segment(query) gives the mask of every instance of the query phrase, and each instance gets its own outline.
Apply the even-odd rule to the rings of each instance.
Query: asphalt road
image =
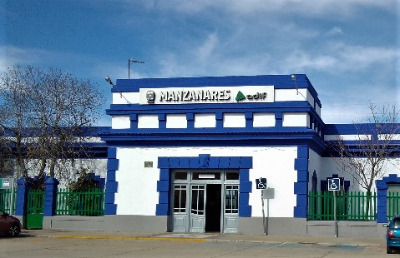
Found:
[[[151,237],[147,236],[139,237],[120,236],[116,235],[111,236],[77,235],[48,234],[46,235],[23,233],[19,238],[0,237],[0,257],[27,257],[31,258],[40,257],[154,257],[267,257],[322,257],[326,258],[333,257],[387,257],[384,244],[362,246],[341,244],[340,245],[332,244],[302,243],[279,241],[270,242],[249,240],[224,240],[208,239],[200,237],[194,238],[171,237],[165,236]]]

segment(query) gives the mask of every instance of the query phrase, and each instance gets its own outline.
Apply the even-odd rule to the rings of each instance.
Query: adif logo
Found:
[[[151,90],[149,90],[148,92],[147,90],[146,97],[147,101],[150,105],[151,104],[155,103],[155,92]]]
[[[245,95],[240,91],[238,91],[238,92],[235,99],[237,101],[241,101],[246,99]]]
[[[252,100],[264,100],[266,99],[268,95],[267,92],[258,92],[255,94],[244,95],[241,91],[238,91],[238,92],[235,99],[237,102],[241,101],[246,100],[246,99],[251,101]]]

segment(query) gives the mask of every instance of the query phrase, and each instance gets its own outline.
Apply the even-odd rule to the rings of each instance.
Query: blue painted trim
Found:
[[[107,162],[107,170],[113,171],[114,169],[114,171],[118,169],[119,165],[119,160],[115,158],[109,158]]]
[[[26,200],[28,188],[27,185],[27,181],[25,178],[21,178],[17,180],[17,193],[16,208],[15,215],[20,216],[25,216],[26,214]]]
[[[54,216],[55,214],[56,205],[57,193],[57,187],[59,183],[59,182],[56,178],[47,177],[44,183],[45,185],[45,201],[43,215],[46,216]]]
[[[116,150],[118,149],[114,148],[110,147],[109,149],[108,147],[108,158],[111,159],[116,159]]]
[[[105,196],[105,215],[116,215],[117,206],[115,203],[115,194],[118,190],[118,183],[116,180],[116,171],[118,170],[119,166],[119,160],[115,157],[117,157],[117,148],[115,147],[109,147],[108,151],[107,172],[107,178]]]
[[[250,112],[264,112],[268,113],[285,112],[310,112],[317,117],[319,116],[310,104],[305,101],[282,101],[284,102],[260,103],[236,103],[204,104],[175,104],[161,105],[145,105],[133,104],[129,105],[123,104],[111,104],[110,109],[106,109],[106,114],[111,115],[130,115],[138,113],[139,114],[173,114],[180,113],[180,114],[192,112],[196,114],[213,113],[217,114],[220,110],[226,113],[239,113],[247,111]]]
[[[380,180],[376,180],[377,196],[377,222],[380,223],[386,223],[388,222],[387,215],[387,196],[388,184],[400,184],[400,176],[399,178],[397,174],[389,174],[389,176],[385,177],[384,177]]]
[[[296,205],[294,208],[294,218],[307,218],[308,194],[308,183],[309,179],[308,172],[309,147],[309,146],[305,145],[297,146],[297,159],[296,157],[294,167],[297,172],[297,182],[294,183],[294,193],[296,196]]]
[[[201,154],[197,157],[158,157],[158,167],[160,170],[160,179],[157,183],[157,190],[159,193],[159,202],[156,206],[156,215],[159,216],[171,215],[170,207],[171,203],[170,197],[171,189],[171,170],[176,169],[239,169],[239,201],[240,199],[239,214],[240,217],[251,217],[251,207],[249,204],[249,194],[252,190],[252,183],[249,179],[249,169],[252,168],[252,157],[213,157],[208,154]]]

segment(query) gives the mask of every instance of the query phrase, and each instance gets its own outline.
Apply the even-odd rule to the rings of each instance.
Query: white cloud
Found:
[[[213,33],[209,35],[206,40],[196,51],[196,55],[200,61],[206,61],[211,57],[212,57],[214,49],[215,49],[219,42],[218,43],[218,38],[216,33]]]
[[[30,51],[26,49],[16,47],[12,46],[0,46],[0,72],[4,72],[8,70],[7,69],[12,67],[16,65],[26,65],[31,64],[38,60],[38,59],[40,55],[45,53],[45,51]]]
[[[217,10],[229,12],[233,14],[252,15],[259,12],[272,14],[281,13],[289,13],[304,16],[324,16],[328,14],[334,14],[340,16],[349,16],[355,12],[361,7],[379,8],[388,11],[395,11],[396,0],[387,0],[383,1],[369,0],[348,0],[344,1],[330,0],[310,0],[306,1],[300,0],[282,0],[278,1],[274,0],[221,0],[217,1],[213,0],[189,1],[185,0],[172,0],[168,1],[160,0],[143,0],[142,3],[147,9],[155,8],[160,9],[175,10],[182,13],[197,13],[210,10]],[[123,0],[126,4],[130,4],[131,0]]]
[[[335,26],[333,27],[328,31],[324,34],[327,36],[334,36],[343,34],[343,33],[342,29],[338,26]]]
[[[336,73],[341,72],[358,71],[362,71],[372,66],[378,66],[381,68],[386,66],[393,67],[393,65],[400,56],[399,50],[393,48],[361,46],[359,45],[346,45],[342,43],[329,46],[325,49],[315,51],[318,53],[313,53],[313,51],[298,49],[289,54],[280,65],[282,67],[287,67],[289,70],[298,71],[312,70]]]

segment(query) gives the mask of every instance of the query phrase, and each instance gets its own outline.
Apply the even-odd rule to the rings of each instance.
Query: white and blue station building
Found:
[[[282,234],[294,232],[301,235],[321,228],[307,220],[309,191],[326,191],[328,178],[338,177],[343,179],[343,188],[360,191],[360,186],[354,182],[348,172],[343,171],[337,166],[327,148],[328,143],[341,137],[346,140],[352,141],[357,133],[354,125],[325,124],[321,117],[322,105],[316,90],[305,74],[291,75],[275,75],[173,78],[119,79],[112,89],[112,103],[106,112],[112,119],[112,126],[100,135],[108,149],[106,183],[106,195],[105,220],[109,227],[118,230],[131,230],[149,232],[187,232],[264,233],[263,214],[268,218],[269,232]],[[393,156],[381,183],[400,183],[399,157]],[[263,207],[261,195],[262,190],[257,189],[256,179],[266,178],[267,196]],[[395,143],[399,151],[400,132]]]

